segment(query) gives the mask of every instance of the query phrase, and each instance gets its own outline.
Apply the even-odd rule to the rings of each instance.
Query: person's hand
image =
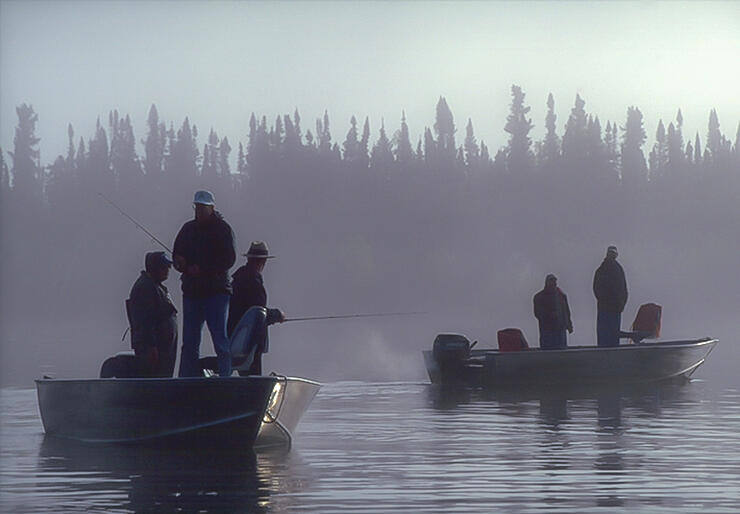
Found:
[[[279,314],[278,321],[279,323],[283,323],[286,319],[287,318],[285,314],[282,310],[278,310]]]
[[[574,333],[573,332],[573,328],[572,325],[567,328],[567,329],[570,334]]]
[[[196,264],[192,264],[187,267],[187,271],[189,275],[196,276],[200,275],[200,270],[199,265]]]

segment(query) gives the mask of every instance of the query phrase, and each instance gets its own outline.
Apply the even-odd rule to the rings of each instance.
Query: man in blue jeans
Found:
[[[175,267],[181,274],[183,298],[183,340],[179,373],[180,377],[203,376],[199,363],[199,350],[203,324],[207,324],[218,360],[220,376],[231,376],[231,354],[226,329],[227,315],[232,286],[227,272],[235,264],[236,256],[234,237],[232,229],[215,208],[215,197],[210,191],[196,191],[194,200],[195,219],[186,222],[180,230],[175,240],[173,251]]]
[[[616,246],[609,246],[604,260],[595,273],[593,283],[593,290],[597,300],[597,343],[599,347],[614,347],[619,345],[619,340],[621,321],[621,316],[628,298],[627,285],[623,268],[617,261],[618,252]]]

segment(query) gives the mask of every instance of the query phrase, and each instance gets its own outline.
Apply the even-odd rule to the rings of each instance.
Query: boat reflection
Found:
[[[586,508],[599,507],[621,507],[625,505],[625,495],[622,485],[627,475],[651,459],[650,447],[636,442],[652,433],[658,435],[666,421],[654,422],[657,418],[675,419],[677,410],[691,409],[699,400],[696,390],[690,383],[590,388],[583,387],[531,389],[496,391],[430,386],[428,390],[428,406],[445,413],[445,419],[454,413],[465,419],[475,420],[476,426],[496,426],[489,433],[508,435],[488,440],[490,445],[510,445],[503,453],[519,452],[540,475],[543,484],[547,484],[554,492],[543,495],[543,501],[556,503],[562,500],[558,495],[558,485],[565,490],[572,486],[570,477],[579,475],[584,468],[592,470],[587,479],[594,487],[595,494]],[[530,448],[535,451],[528,452],[522,448]]]
[[[305,482],[290,479],[289,469],[301,468],[298,456],[287,451],[254,452],[250,451],[229,452],[223,449],[204,448],[197,450],[184,448],[166,449],[149,446],[87,445],[48,436],[43,439],[39,454],[39,469],[48,476],[69,477],[60,480],[58,486],[68,495],[83,494],[100,494],[103,503],[111,498],[128,498],[124,504],[118,503],[118,508],[133,512],[265,512],[275,510],[275,494],[293,492]],[[279,499],[280,504],[290,501],[289,496]],[[91,488],[90,479],[99,485]],[[77,482],[77,476],[86,478]]]

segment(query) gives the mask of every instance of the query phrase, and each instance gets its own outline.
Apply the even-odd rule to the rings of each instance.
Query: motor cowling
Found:
[[[470,357],[471,343],[465,336],[458,334],[438,334],[434,341],[433,348],[433,357],[436,362],[445,381],[457,377],[462,378],[463,369]]]

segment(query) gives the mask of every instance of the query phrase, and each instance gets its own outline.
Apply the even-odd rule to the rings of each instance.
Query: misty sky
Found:
[[[623,125],[627,106],[637,105],[645,115],[646,129],[651,140],[660,117],[667,123],[681,106],[686,139],[699,132],[704,142],[709,109],[717,108],[722,131],[733,141],[740,118],[740,2],[470,2],[466,3],[426,2],[145,2],[0,1],[0,147],[11,152],[18,103],[31,103],[39,116],[37,133],[41,138],[41,163],[47,164],[66,151],[66,125],[71,121],[78,137],[92,137],[97,115],[107,128],[107,115],[111,108],[132,116],[137,140],[144,138],[147,110],[155,102],[161,118],[178,126],[186,115],[200,128],[200,146],[211,126],[234,143],[246,140],[249,113],[266,114],[271,123],[276,115],[300,110],[304,130],[314,126],[314,119],[329,109],[333,141],[343,142],[351,114],[370,117],[373,141],[383,117],[391,135],[398,127],[402,109],[406,112],[414,146],[425,126],[433,126],[437,97],[445,96],[455,116],[460,144],[468,117],[472,118],[477,136],[495,150],[506,142],[504,126],[513,82],[524,88],[535,125],[534,139],[541,138],[547,92],[554,92],[560,135],[577,92],[586,100],[586,111]]]

